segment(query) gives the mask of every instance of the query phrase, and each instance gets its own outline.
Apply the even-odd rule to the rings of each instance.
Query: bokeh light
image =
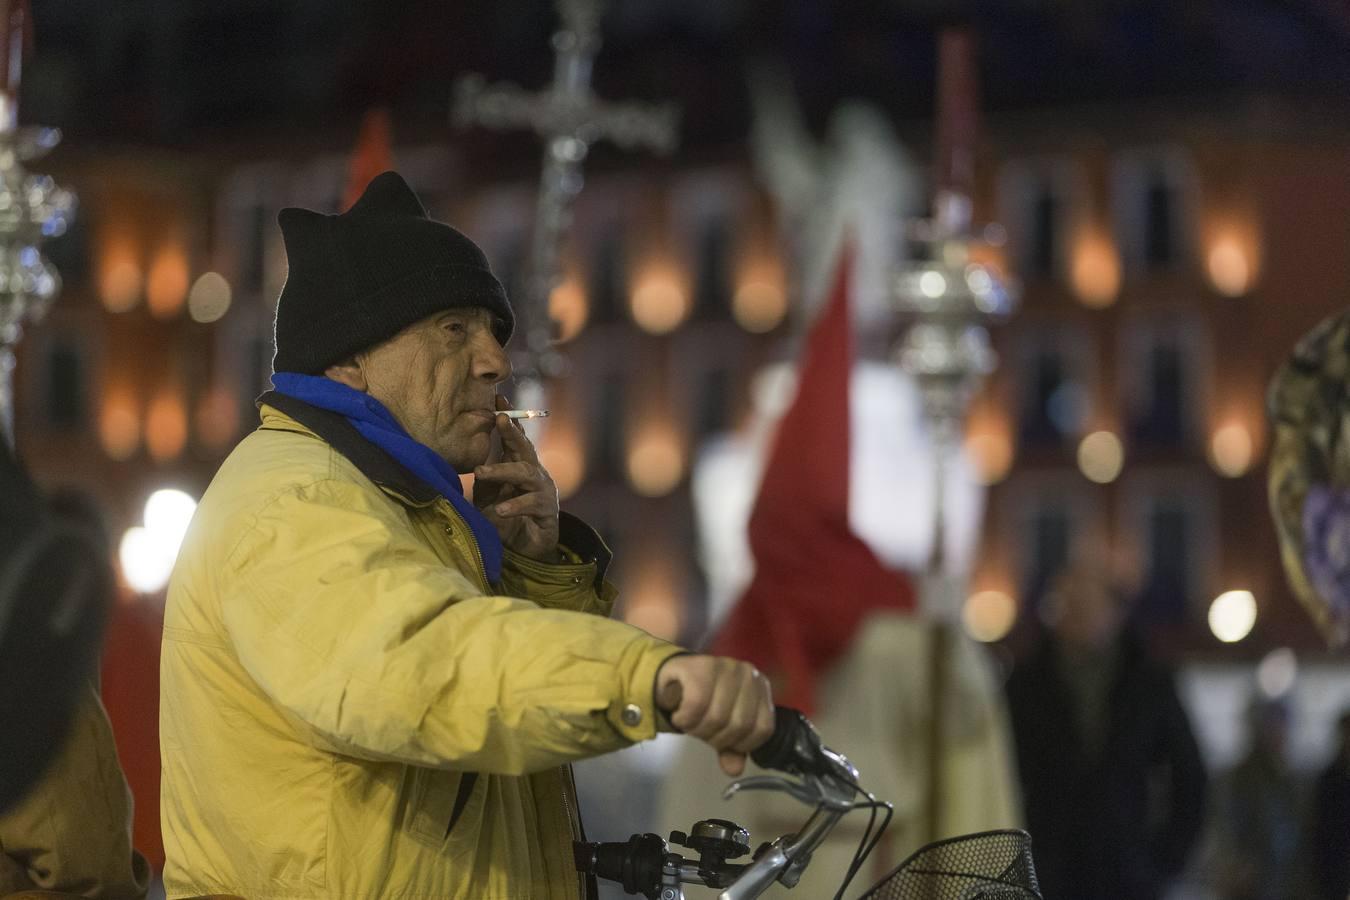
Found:
[[[152,401],[147,411],[145,427],[145,445],[155,462],[165,462],[176,458],[184,449],[187,438],[187,418],[183,400],[177,392],[165,389]]]
[[[677,271],[670,265],[652,264],[645,268],[637,278],[631,297],[631,306],[633,318],[639,327],[651,334],[666,334],[678,328],[689,313],[689,296]]]
[[[173,547],[173,552],[176,554],[197,506],[195,499],[182,490],[167,488],[154,491],[147,500],[143,513],[144,528]]]
[[[209,449],[220,449],[228,445],[238,433],[239,425],[239,405],[237,397],[230,389],[223,387],[215,387],[203,394],[198,403],[195,420],[197,439]]]
[[[670,493],[680,482],[684,474],[684,455],[682,443],[676,429],[667,423],[652,423],[640,430],[630,443],[627,460],[627,473],[630,484],[638,494],[649,497],[659,497]]]
[[[146,285],[147,306],[155,317],[165,319],[172,317],[181,309],[189,288],[189,267],[185,251],[178,244],[167,244],[158,252],[148,274]]]
[[[636,571],[628,581],[631,586],[623,601],[622,616],[624,621],[662,639],[673,640],[678,637],[682,619],[681,603],[677,577],[670,560],[674,554],[661,554],[649,551],[639,559]]]
[[[1226,477],[1237,478],[1247,473],[1250,469],[1254,455],[1253,441],[1250,431],[1242,423],[1231,423],[1217,429],[1212,436],[1210,446],[1210,460],[1215,470]]]
[[[126,312],[134,308],[140,300],[143,289],[144,275],[137,261],[135,251],[130,245],[117,245],[110,249],[101,261],[99,281],[100,300],[109,312],[118,313]]]
[[[1015,599],[1005,592],[994,590],[985,590],[974,593],[967,598],[962,610],[962,619],[965,630],[973,639],[983,642],[994,642],[1002,639],[1010,632],[1016,621],[1018,611]]]
[[[1252,631],[1257,618],[1257,608],[1254,596],[1249,590],[1231,590],[1221,594],[1212,602],[1208,612],[1208,623],[1211,631],[1218,640],[1227,643],[1234,643],[1242,640]]]
[[[211,323],[219,320],[226,314],[230,307],[232,299],[232,290],[227,278],[216,272],[205,272],[193,284],[188,295],[188,312],[193,321],[201,323]]]
[[[168,583],[176,557],[166,549],[165,544],[144,527],[137,526],[129,529],[124,533],[119,544],[118,556],[123,578],[130,587],[140,593],[155,593]]]
[[[1110,431],[1098,431],[1085,436],[1080,443],[1077,454],[1078,465],[1083,475],[1092,481],[1101,484],[1111,483],[1119,476],[1124,464],[1124,450],[1120,439]]]
[[[100,408],[98,426],[100,443],[107,455],[117,461],[124,461],[132,457],[140,447],[140,417],[134,397],[129,391],[109,391]]]
[[[178,553],[197,504],[191,496],[178,489],[161,489],[152,493],[144,508],[144,525],[128,528],[119,542],[118,557],[123,578],[130,587],[140,593],[155,593],[162,589],[169,581]]]
[[[1118,251],[1110,237],[1097,228],[1087,228],[1077,236],[1072,256],[1070,278],[1075,294],[1084,305],[1093,308],[1106,308],[1117,300],[1121,282],[1121,263]]]
[[[570,341],[582,331],[587,321],[589,312],[588,303],[584,285],[577,275],[569,275],[553,289],[549,297],[549,315],[558,325],[557,339],[561,342]]]
[[[1281,647],[1272,651],[1265,656],[1258,665],[1256,673],[1257,686],[1263,695],[1273,699],[1281,697],[1289,693],[1296,683],[1299,669],[1296,655],[1293,650],[1287,647]]]
[[[739,326],[752,333],[766,333],[771,331],[783,321],[787,310],[786,294],[781,287],[762,281],[748,281],[738,287],[733,297],[733,314]]]
[[[578,430],[570,419],[560,417],[547,427],[539,451],[540,461],[553,479],[561,500],[570,497],[581,487],[585,477],[585,452]]]
[[[977,479],[985,486],[996,484],[1004,480],[1010,472],[1014,457],[1014,449],[1010,433],[1011,427],[1007,416],[990,404],[979,403],[971,410],[965,441],[965,451],[974,466]]]

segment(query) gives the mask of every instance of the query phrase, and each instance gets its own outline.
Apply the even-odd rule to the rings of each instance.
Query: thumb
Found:
[[[668,714],[674,713],[679,707],[683,698],[683,687],[676,675],[660,687],[657,699],[657,704],[660,709]]]

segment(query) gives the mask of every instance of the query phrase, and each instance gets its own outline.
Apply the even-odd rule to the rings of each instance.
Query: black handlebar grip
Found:
[[[775,729],[770,739],[750,754],[753,761],[762,768],[799,773],[804,763],[810,768],[811,761],[802,759],[801,746],[815,737],[814,728],[800,711],[784,706],[776,706],[775,711]]]

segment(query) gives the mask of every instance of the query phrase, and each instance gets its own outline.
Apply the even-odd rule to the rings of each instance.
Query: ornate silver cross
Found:
[[[490,85],[477,73],[457,80],[452,118],[458,126],[480,125],[494,129],[522,128],[535,130],[547,143],[531,246],[525,303],[521,303],[529,374],[546,377],[560,374],[562,359],[553,346],[547,301],[559,275],[560,246],[571,221],[571,205],[584,183],[582,166],[591,144],[604,138],[624,149],[648,148],[666,155],[675,149],[678,112],[671,104],[608,103],[597,99],[590,87],[591,66],[600,45],[599,22],[603,6],[602,0],[559,0],[561,27],[552,40],[556,55],[553,81],[543,92],[533,93],[509,83]]]

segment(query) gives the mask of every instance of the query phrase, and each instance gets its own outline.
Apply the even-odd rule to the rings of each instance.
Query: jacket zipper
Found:
[[[563,776],[561,790],[564,809],[568,820],[569,828],[573,842],[585,839],[584,830],[581,826],[579,810],[574,813],[571,797],[576,791],[575,779],[570,765],[560,766]],[[584,900],[588,895],[587,877],[581,872],[577,872],[579,895]],[[564,865],[572,859],[572,848],[570,844],[565,848],[568,852],[564,854]]]
[[[468,542],[473,552],[477,565],[477,570],[481,577],[481,582],[487,591],[491,591],[492,587],[487,575],[484,560],[476,539],[469,528],[468,524],[455,508],[446,501],[442,501],[453,517],[461,523],[468,532],[469,536]],[[453,535],[451,528],[447,525],[447,535]]]

